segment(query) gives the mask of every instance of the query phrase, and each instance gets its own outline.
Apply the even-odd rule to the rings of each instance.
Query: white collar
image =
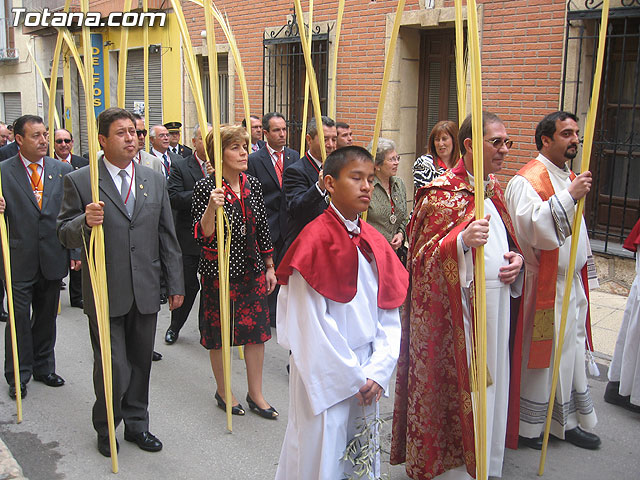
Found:
[[[331,207],[345,225],[349,234],[354,235],[360,235],[359,218],[354,221],[346,219],[332,202],[328,205]]]

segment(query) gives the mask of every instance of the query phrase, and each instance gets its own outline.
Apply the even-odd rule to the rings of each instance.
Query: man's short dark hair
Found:
[[[143,120],[143,116],[137,113],[132,113],[132,115],[134,119],[134,123],[139,120]]]
[[[24,137],[24,129],[26,124],[44,124],[43,120],[40,116],[34,115],[24,115],[14,120],[13,127],[14,135],[19,135]]]
[[[464,140],[468,138],[472,139],[472,116],[470,113],[465,119],[462,124],[459,131],[458,137],[461,155],[466,155],[466,149],[464,145]],[[492,123],[498,123],[503,124],[504,122],[495,114],[488,111],[482,111],[482,121],[483,137],[486,132],[486,125]]]
[[[307,133],[311,138],[315,138],[318,132],[316,120],[315,116],[308,121],[307,127]],[[327,116],[321,116],[323,126],[330,127],[335,127],[336,125],[334,120]]]
[[[54,130],[54,139],[56,134],[59,131],[63,131],[67,132],[70,136],[70,139],[73,140],[73,136],[71,132],[65,128],[59,128]]]
[[[255,119],[259,121],[260,121],[260,118],[258,116],[254,115],[250,115],[250,118]],[[246,123],[246,119],[243,119],[241,123],[244,128],[246,129],[247,125]]]
[[[571,113],[564,111],[556,111],[545,116],[537,125],[535,133],[535,139],[537,150],[539,151],[543,148],[542,136],[545,136],[551,139],[556,131],[556,121],[558,120],[563,121],[567,119],[574,120],[577,124],[579,120],[577,116]]]
[[[354,160],[360,160],[374,162],[373,158],[369,151],[362,147],[353,145],[340,148],[331,153],[326,159],[323,166],[323,175],[327,176],[328,175],[335,179],[339,178],[340,171],[344,168],[345,165]]]
[[[349,129],[350,127],[350,125],[344,122],[337,121],[336,123],[335,121],[335,125],[337,129]]]
[[[126,110],[116,107],[112,107],[107,109],[100,113],[97,119],[98,134],[103,136],[108,137],[109,133],[110,125],[114,122],[121,119],[130,119],[135,127],[135,119],[133,115]]]
[[[262,119],[262,127],[264,131],[270,131],[270,120],[273,118],[281,118],[286,122],[285,118],[281,113],[277,112],[270,112],[266,114],[265,114]]]

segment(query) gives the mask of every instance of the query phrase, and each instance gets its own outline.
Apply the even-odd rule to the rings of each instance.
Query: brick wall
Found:
[[[504,173],[509,178],[524,163],[537,154],[533,137],[536,124],[547,113],[557,109],[560,96],[564,28],[566,4],[564,0],[497,0],[478,2],[484,8],[480,21],[482,34],[483,106],[502,117],[515,144]],[[396,1],[347,0],[340,42],[338,73],[337,118],[351,124],[358,144],[368,142],[374,125],[385,55],[385,29],[386,15],[395,11]],[[265,29],[284,25],[293,5],[292,0],[271,0],[267,3],[244,0],[219,0],[215,3],[221,11],[227,13],[238,43],[247,78],[252,111],[259,114],[262,104],[262,38]],[[195,45],[202,45],[200,33],[205,27],[201,7],[185,1],[183,7]],[[314,22],[334,21],[337,13],[337,1],[315,0]],[[420,9],[419,0],[407,0],[405,11]],[[242,118],[242,105],[239,100],[235,106],[237,119]],[[453,7],[453,0],[436,2],[437,6]],[[221,30],[216,29],[217,42],[225,43]],[[242,98],[236,81],[236,99]],[[308,2],[303,2],[303,9],[308,7]]]

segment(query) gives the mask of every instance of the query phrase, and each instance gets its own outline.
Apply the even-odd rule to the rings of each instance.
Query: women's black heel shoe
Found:
[[[245,415],[245,411],[240,403],[239,405],[232,406],[232,414],[235,415],[241,416]],[[215,396],[215,398],[217,402],[217,406],[224,411],[226,411],[226,405],[224,401],[216,391]]]
[[[276,419],[280,414],[271,406],[267,409],[263,409],[258,406],[251,398],[247,393],[246,400],[251,410],[254,411],[264,418],[269,419]]]

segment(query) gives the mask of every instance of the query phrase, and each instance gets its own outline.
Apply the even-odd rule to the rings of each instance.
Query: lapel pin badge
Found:
[[[53,178],[51,174],[47,176],[49,177],[47,178],[52,179]]]
[[[144,196],[147,197],[147,193],[145,191]]]

